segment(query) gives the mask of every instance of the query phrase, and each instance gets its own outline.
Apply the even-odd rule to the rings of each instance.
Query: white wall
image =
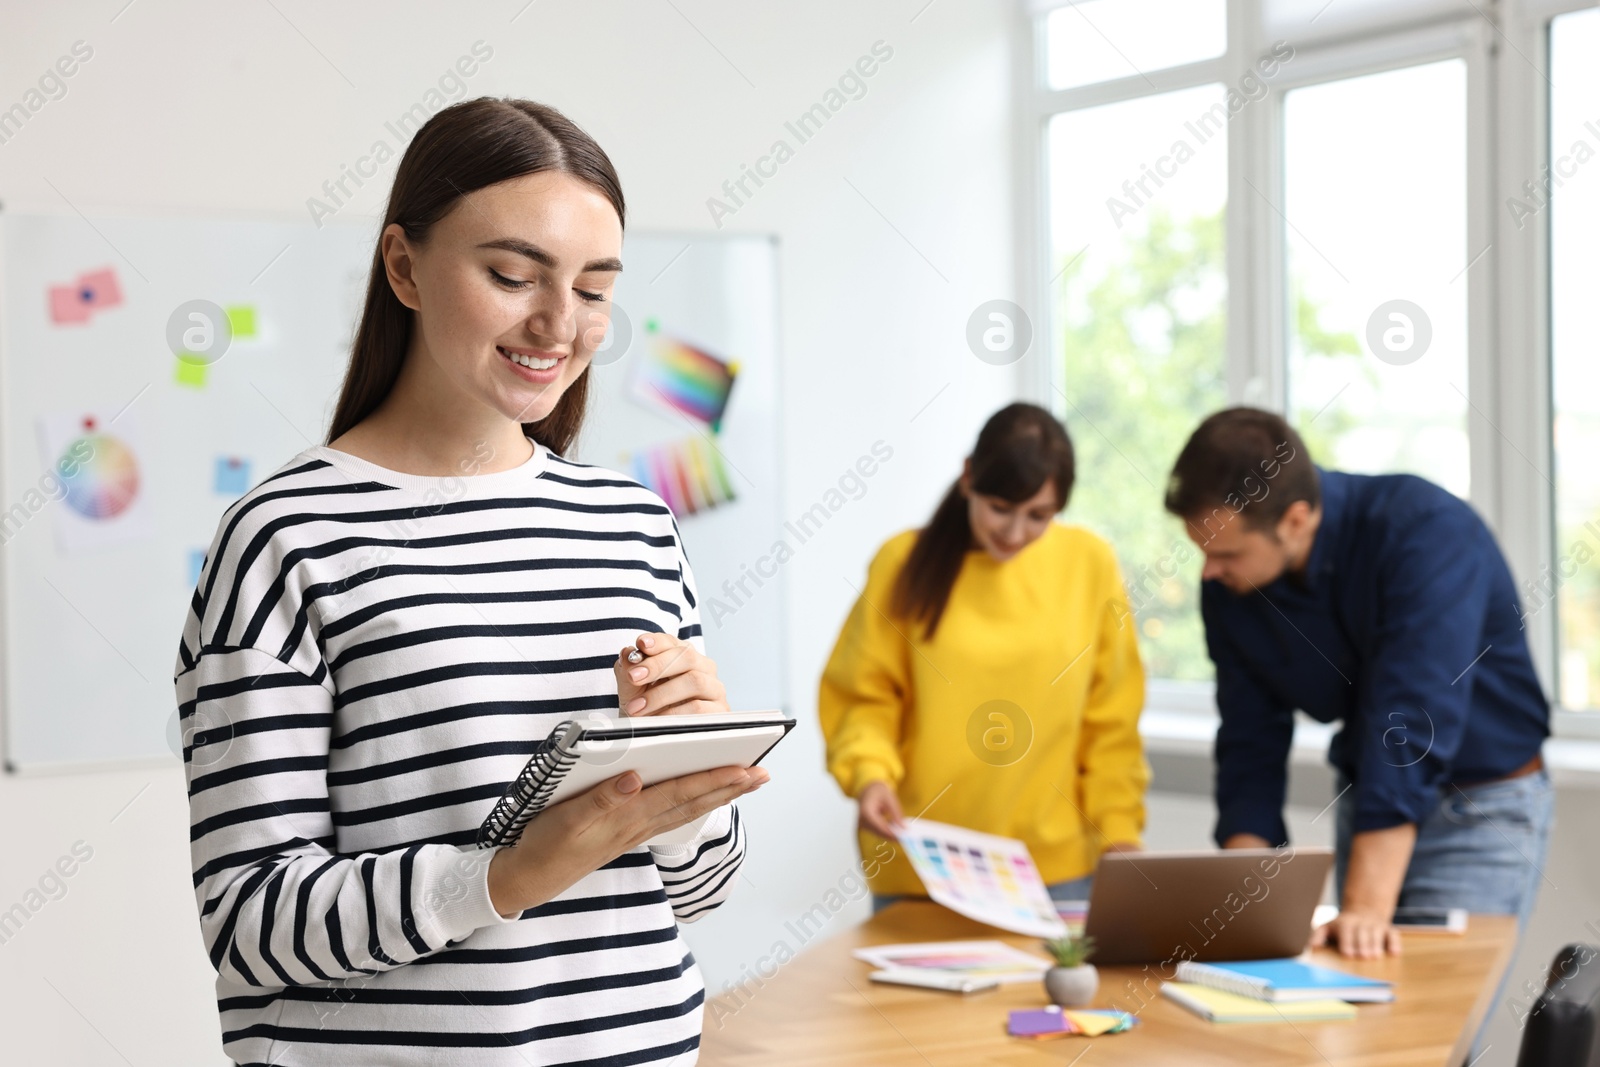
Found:
[[[821,771],[814,682],[873,548],[892,532],[921,522],[950,479],[986,415],[1016,395],[1019,369],[981,364],[964,345],[966,316],[981,301],[1014,298],[1010,5],[1003,1],[861,3],[827,0],[781,6],[699,1],[455,5],[396,3],[214,5],[182,0],[46,5],[0,2],[0,108],[8,107],[80,39],[94,55],[0,152],[0,203],[14,212],[302,216],[306,205],[479,39],[495,53],[468,82],[468,95],[522,95],[556,105],[594,134],[619,167],[634,229],[710,230],[706,204],[880,39],[894,56],[726,225],[780,236],[788,513],[805,511],[879,438],[895,455],[787,566],[791,710],[803,723],[775,761],[776,780],[746,805],[754,839],[743,885],[730,904],[690,932],[714,992],[847,872],[854,858],[851,808]],[[0,777],[0,910],[19,900],[80,839],[93,853],[0,953],[0,1059],[38,1064],[225,1063],[191,895],[182,772],[175,759],[169,766],[46,778]],[[394,171],[391,162],[340,215],[375,214]],[[864,914],[855,903],[839,924]]]

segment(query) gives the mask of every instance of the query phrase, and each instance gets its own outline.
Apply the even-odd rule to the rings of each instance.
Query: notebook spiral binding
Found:
[[[477,843],[480,850],[513,844],[520,836],[529,821],[541,811],[566,773],[577,760],[577,753],[569,747],[570,732],[580,724],[570,720],[561,723],[535,753],[513,784],[500,799],[480,828]]]
[[[1261,977],[1238,974],[1185,959],[1179,963],[1176,973],[1179,981],[1189,981],[1227,992],[1262,1000],[1270,999],[1271,983]]]

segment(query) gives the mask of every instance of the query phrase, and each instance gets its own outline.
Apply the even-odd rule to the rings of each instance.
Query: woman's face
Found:
[[[537,422],[549,415],[564,392],[582,373],[605,338],[615,277],[621,269],[622,226],[610,201],[594,187],[559,171],[544,171],[472,191],[431,228],[423,245],[410,244],[397,224],[385,230],[383,246],[392,284],[403,303],[415,311],[431,382],[442,378],[466,396],[517,422]]]
[[[1009,560],[1043,534],[1060,508],[1053,479],[1047,481],[1033,497],[1021,503],[1014,503],[998,497],[979,494],[971,490],[970,473],[963,476],[963,486],[968,502],[970,524],[976,544],[999,562]]]

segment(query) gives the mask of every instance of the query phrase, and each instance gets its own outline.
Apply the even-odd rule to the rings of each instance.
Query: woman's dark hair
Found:
[[[598,189],[610,202],[625,225],[625,208],[620,183],[608,156],[591,137],[557,110],[533,101],[484,97],[456,104],[437,113],[417,132],[399,163],[380,231],[397,222],[411,241],[421,245],[433,225],[451,211],[467,193],[508,180],[545,171],[561,171]],[[406,355],[413,327],[413,312],[399,301],[387,279],[380,244],[374,253],[365,301],[347,371],[327,436],[328,443],[345,433],[377,408],[391,392]],[[523,424],[523,432],[558,454],[565,453],[580,430],[587,407],[589,375],[587,366],[541,422]]]
[[[1067,505],[1076,475],[1072,443],[1065,428],[1049,411],[1036,405],[1016,402],[993,414],[980,432],[970,459],[971,489],[976,494],[998,497],[1018,505],[1030,499],[1048,482],[1054,484],[1058,497],[1058,511]],[[925,638],[932,639],[969,549],[974,547],[967,501],[958,479],[945,494],[928,524],[921,529],[891,592],[891,613],[926,625]]]
[[[1272,533],[1290,505],[1303,499],[1313,510],[1320,505],[1320,480],[1303,440],[1281,415],[1261,409],[1241,406],[1221,410],[1204,419],[1187,441],[1174,464],[1164,499],[1165,509],[1191,525],[1198,532],[1214,533],[1211,521],[1224,518],[1223,507],[1231,514],[1243,514],[1246,528]]]

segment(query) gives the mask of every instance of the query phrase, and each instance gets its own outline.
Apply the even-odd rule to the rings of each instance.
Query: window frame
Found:
[[[1460,11],[1396,24],[1375,13],[1368,24],[1339,23],[1332,32],[1290,41],[1296,56],[1271,79],[1269,94],[1230,122],[1228,144],[1226,371],[1230,402],[1257,404],[1282,412],[1287,400],[1286,244],[1284,219],[1283,102],[1288,90],[1450,59],[1465,61],[1467,90],[1467,261],[1461,281],[1468,286],[1468,430],[1472,503],[1496,534],[1519,587],[1555,563],[1553,401],[1551,391],[1549,218],[1518,232],[1502,205],[1549,160],[1549,29],[1556,16],[1600,6],[1595,0],[1504,0],[1491,11],[1469,3]],[[1260,29],[1260,0],[1227,0],[1227,51],[1220,57],[1090,85],[1051,90],[1048,81],[1046,18],[1077,0],[1017,0],[1015,69],[1019,286],[1042,326],[1038,355],[1019,364],[1021,394],[1064,416],[1062,371],[1052,342],[1057,330],[1050,288],[1049,122],[1056,114],[1218,82],[1234,85],[1274,45]],[[1213,686],[1151,678],[1150,705],[1166,710],[1215,714]],[[1543,611],[1530,620],[1529,645],[1546,694],[1554,697],[1557,611]],[[1552,703],[1552,727],[1559,736],[1600,738],[1600,713],[1569,712]]]

